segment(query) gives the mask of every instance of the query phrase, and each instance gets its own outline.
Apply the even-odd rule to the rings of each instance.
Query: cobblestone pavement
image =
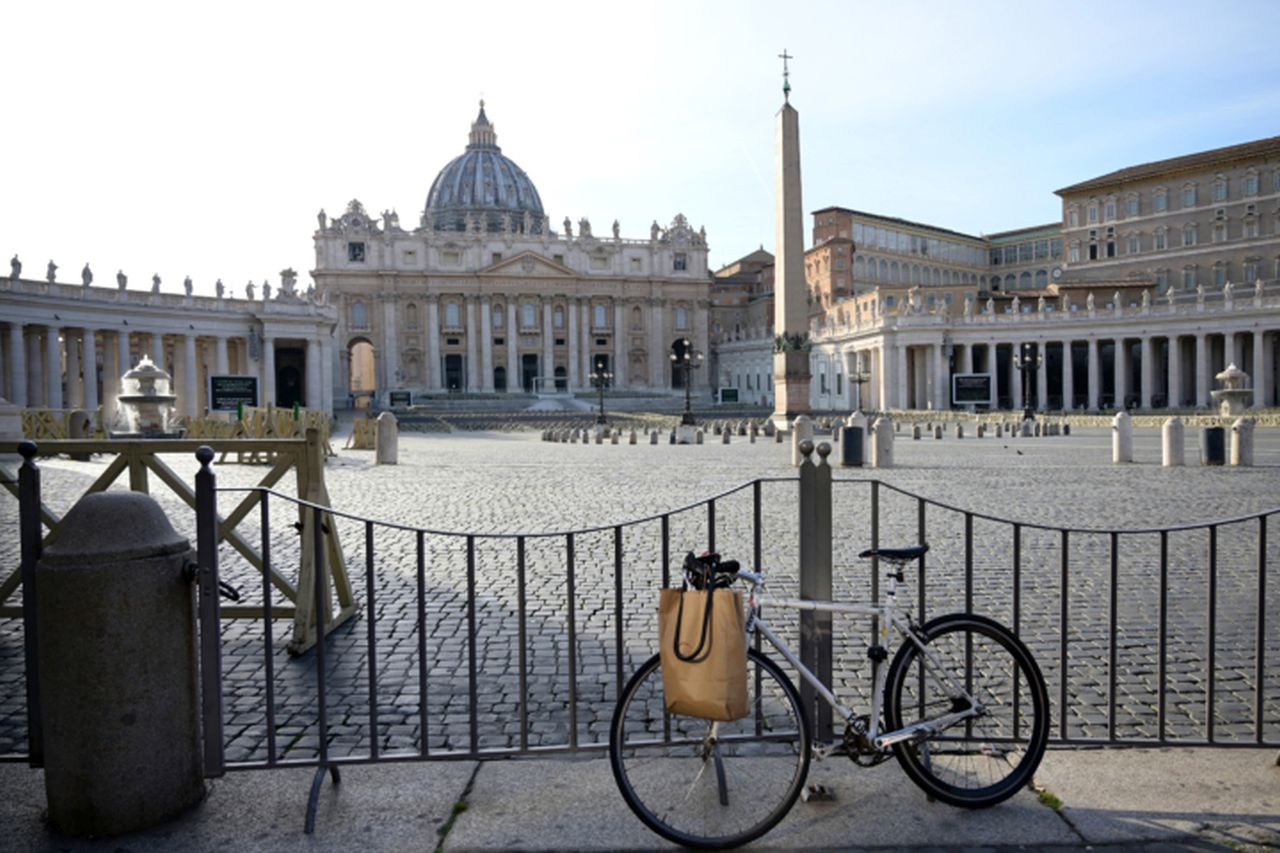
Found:
[[[430,531],[422,534],[422,632],[418,631],[417,533],[376,526],[371,586],[366,579],[363,523],[337,522],[361,614],[330,637],[327,680],[332,754],[367,754],[373,734],[369,704],[369,622],[376,644],[376,737],[383,752],[483,749],[562,747],[603,742],[619,683],[655,649],[657,588],[662,582],[662,530],[667,526],[672,570],[685,550],[707,547],[709,511],[700,501],[729,491],[715,503],[715,545],[726,556],[750,559],[754,530],[751,479],[775,477],[761,484],[763,562],[776,593],[796,592],[797,493],[788,445],[740,437],[701,446],[553,444],[531,433],[437,434],[402,434],[399,466],[373,466],[370,452],[346,451],[328,463],[325,476],[336,509]],[[1258,431],[1255,468],[1161,468],[1158,431],[1137,431],[1135,465],[1111,465],[1110,430],[1080,430],[1070,437],[913,440],[899,433],[895,469],[836,469],[833,493],[836,598],[867,600],[870,574],[855,554],[870,542],[870,479],[879,479],[880,543],[907,544],[918,540],[922,496],[926,538],[932,547],[923,571],[925,613],[938,615],[965,607],[966,523],[972,526],[972,608],[1014,626],[1035,653],[1049,684],[1055,735],[1106,739],[1113,728],[1119,739],[1159,737],[1160,533],[1119,534],[1112,596],[1111,535],[1081,529],[1157,528],[1233,518],[1280,507],[1280,431]],[[1167,533],[1165,730],[1170,738],[1203,739],[1211,712],[1215,738],[1238,740],[1257,738],[1256,702],[1263,697],[1262,735],[1280,740],[1280,593],[1277,523],[1253,519],[1216,526],[1215,583],[1210,584],[1207,528]],[[264,629],[259,621],[224,622],[226,734],[230,760],[267,760]],[[317,750],[314,655],[287,656],[288,622],[276,621],[273,649],[276,756],[303,759]],[[0,618],[0,754],[23,750],[25,735],[21,623]],[[867,619],[835,618],[837,693],[861,709],[867,703]],[[65,511],[110,461],[100,456],[86,463],[54,458],[42,463],[45,500],[58,514]],[[274,565],[290,579],[297,573],[298,538],[287,508],[273,499],[271,546]],[[262,578],[224,546],[222,572],[253,604],[262,602]],[[7,567],[17,564],[16,503],[0,502],[0,558]],[[227,464],[216,467],[223,488],[253,486],[267,469]],[[172,494],[156,493],[178,529],[194,539],[194,513]],[[448,532],[474,534],[474,646],[468,642],[467,539]],[[769,617],[791,644],[798,636],[795,617],[775,610]],[[1062,579],[1067,576],[1066,684],[1062,664]],[[189,457],[165,457],[170,466],[189,479],[197,466]],[[248,542],[259,543],[257,513],[240,526]],[[1115,623],[1115,696],[1109,690],[1112,618]],[[920,576],[908,579],[907,601],[920,603]],[[1259,547],[1274,577],[1259,587]],[[519,547],[525,554],[523,597],[517,580]],[[242,496],[230,491],[219,498],[224,511]],[[622,565],[615,568],[615,535],[621,539]],[[1196,430],[1188,430],[1189,460],[1194,457]],[[1260,632],[1266,657],[1255,655]]]

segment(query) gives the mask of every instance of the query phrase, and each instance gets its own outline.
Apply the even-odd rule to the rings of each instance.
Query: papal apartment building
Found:
[[[1061,189],[1062,221],[983,236],[837,206],[813,211],[812,247],[804,255],[811,313],[812,405],[820,409],[950,408],[952,375],[978,373],[991,375],[991,407],[1022,408],[1024,384],[1032,405],[1042,409],[1202,407],[1210,405],[1214,375],[1233,362],[1251,375],[1257,406],[1277,403],[1277,334],[1280,330],[1280,136],[1123,169]],[[771,401],[771,293],[756,286],[757,311],[713,309],[712,334],[717,383],[742,388],[750,398]],[[740,332],[737,315],[758,320]]]

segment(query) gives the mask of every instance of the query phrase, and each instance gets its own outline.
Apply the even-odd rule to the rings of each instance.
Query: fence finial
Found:
[[[805,457],[809,457],[814,451],[814,444],[812,440],[806,439],[801,441],[798,448],[801,454]]]
[[[29,440],[25,440],[19,443],[18,448],[19,453],[27,464],[32,464],[38,449],[37,444],[33,441]]]
[[[207,445],[201,445],[196,451],[195,456],[200,463],[202,468],[207,468],[213,460],[215,453],[213,449]]]
[[[826,464],[826,461],[832,451],[832,448],[830,444],[826,442],[818,443],[817,452],[820,458],[822,464]]]

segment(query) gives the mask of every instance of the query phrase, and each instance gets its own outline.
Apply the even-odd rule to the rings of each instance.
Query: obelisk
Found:
[[[777,114],[776,159],[776,251],[774,293],[774,364],[775,408],[771,417],[776,429],[787,429],[796,416],[810,411],[809,392],[811,378],[808,347],[808,315],[803,260],[804,242],[798,119],[798,113],[789,103],[789,71],[786,61],[791,58],[785,51],[780,56],[784,62],[784,104]]]

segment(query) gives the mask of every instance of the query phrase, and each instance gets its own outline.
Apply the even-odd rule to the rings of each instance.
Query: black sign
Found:
[[[991,402],[991,376],[987,374],[954,374],[953,378],[953,404],[987,404]]]
[[[389,391],[389,405],[393,408],[407,408],[411,406],[411,391]]]
[[[210,375],[209,380],[209,411],[237,411],[240,405],[248,407],[259,406],[258,377],[249,375]]]
[[[739,391],[735,388],[722,388],[720,391],[720,403],[734,403],[739,401]]]

